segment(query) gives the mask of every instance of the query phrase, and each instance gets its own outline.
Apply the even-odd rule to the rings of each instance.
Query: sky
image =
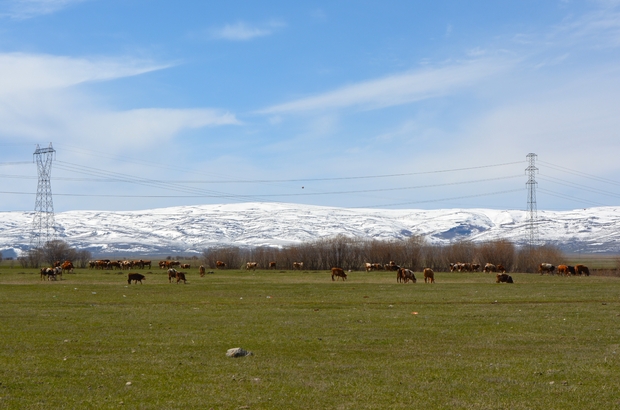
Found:
[[[51,186],[54,210],[137,210],[173,206],[251,202],[277,202],[357,208],[414,209],[480,208],[528,210],[528,187],[533,186],[537,210],[560,210],[619,205],[620,188],[620,1],[407,1],[291,1],[39,0],[0,0],[0,211],[33,211],[39,178],[34,150],[52,145]],[[531,185],[528,166],[536,167]],[[529,153],[537,154],[530,165]]]

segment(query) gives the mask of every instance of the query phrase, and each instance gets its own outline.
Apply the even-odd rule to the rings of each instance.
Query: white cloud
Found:
[[[20,20],[31,18],[41,15],[50,14],[56,12],[73,4],[84,2],[85,0],[7,0],[0,7],[0,16],[4,16]]]
[[[259,111],[259,113],[266,114],[320,110],[326,110],[353,107],[358,107],[364,109],[373,109],[404,104],[443,95],[463,87],[469,86],[510,67],[511,62],[487,59],[488,60],[477,60],[455,65],[438,68],[432,68],[388,76],[380,79],[371,80],[347,86],[321,94],[269,107]]]
[[[96,97],[86,94],[78,85],[86,82],[110,80],[144,73],[166,67],[158,64],[111,59],[84,59],[28,54],[0,54],[0,139],[20,137],[27,140],[37,141],[44,140],[78,141],[110,146],[135,146],[146,143],[170,140],[183,130],[239,123],[233,114],[220,110],[204,108],[189,109],[146,108],[120,111],[100,106],[96,101]]]
[[[0,94],[40,89],[51,89],[68,87],[87,82],[111,80],[145,73],[170,67],[170,64],[158,64],[148,61],[126,59],[86,58],[76,58],[38,54],[14,53],[0,54]]]
[[[270,35],[278,28],[283,26],[283,24],[278,22],[272,22],[262,25],[250,25],[244,22],[238,22],[234,24],[228,24],[223,27],[214,29],[211,30],[211,37],[218,39],[222,39],[236,41],[246,41],[257,37],[261,37]]]

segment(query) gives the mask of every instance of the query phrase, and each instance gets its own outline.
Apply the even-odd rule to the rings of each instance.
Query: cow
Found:
[[[269,269],[274,269],[275,271],[276,267],[276,263],[275,261],[271,261],[270,263],[269,261]]]
[[[225,269],[226,267],[226,263],[222,262],[224,261],[216,261],[216,269]]]
[[[410,280],[414,283],[418,282],[413,271],[409,269],[403,269],[405,268],[401,269],[400,268],[399,272],[402,272],[404,283],[408,283],[409,279]]]
[[[62,272],[66,271],[69,273],[73,272],[74,268],[74,267],[71,261],[67,260],[60,266],[62,270]]]
[[[373,269],[378,270],[383,270],[383,266],[381,264],[377,263],[373,263],[372,265]]]
[[[397,282],[398,283],[404,282],[404,269],[399,269],[396,276]]]
[[[553,274],[555,269],[555,266],[549,263],[541,263],[538,268],[541,275],[545,273],[548,273]]]
[[[425,283],[435,283],[434,275],[434,271],[430,268],[424,268],[423,272],[424,278]]]
[[[335,281],[334,277],[341,277],[344,282],[347,278],[347,275],[342,268],[334,267],[331,270],[332,281]]]
[[[502,273],[506,273],[506,269],[505,268],[502,264],[498,264],[497,267],[497,272]]]
[[[558,265],[557,270],[559,275],[569,276],[570,274],[570,272],[567,265]]]
[[[591,275],[587,266],[580,264],[578,264],[574,266],[576,275],[580,275],[581,276],[583,274],[587,276]]]
[[[56,280],[56,272],[55,268],[41,268],[40,273],[41,280],[45,279],[50,281],[52,280]]]
[[[394,261],[390,261],[389,264],[385,264],[384,267],[386,271],[396,271],[400,269],[401,269]]]
[[[162,260],[161,262],[160,260],[158,264],[160,269],[165,269],[169,267],[169,262],[165,260]]]
[[[572,275],[576,275],[575,267],[569,265],[568,268],[569,273]]]
[[[493,272],[497,272],[497,268],[494,264],[488,263],[487,262],[483,270],[487,273]]]
[[[181,263],[178,261],[169,261],[168,266],[170,267],[179,266],[180,268]]]
[[[182,269],[190,269],[191,267],[191,265],[189,264],[181,264],[180,267]]]
[[[172,268],[171,267],[168,271],[169,284],[170,282],[171,284],[172,279],[177,277],[176,276],[177,272],[176,269]]]
[[[177,270],[176,275],[176,281],[177,285],[181,280],[185,283],[184,284],[188,283],[186,281],[186,276],[185,278],[186,273],[184,272],[178,272]]]
[[[498,273],[496,276],[496,283],[501,283],[499,282],[506,283],[514,283],[512,277],[509,275],[505,273]]]
[[[246,265],[246,270],[251,270],[255,271],[257,267],[257,262],[247,262]]]
[[[303,266],[305,264],[302,262],[293,262],[293,270],[303,270]]]
[[[202,265],[200,265],[199,270],[200,277],[204,277],[205,275],[206,270],[204,266]]]
[[[132,279],[136,285],[139,281],[142,285],[142,280],[146,279],[145,278],[145,276],[139,273],[128,273],[128,284],[131,284]]]
[[[373,265],[370,263],[366,262],[365,265],[366,272],[370,272],[373,268]]]
[[[142,264],[142,268],[146,267],[147,265],[150,270],[151,268],[151,260],[141,260]]]
[[[473,272],[478,272],[478,271],[480,268],[480,264],[474,263],[472,263],[471,266]]]

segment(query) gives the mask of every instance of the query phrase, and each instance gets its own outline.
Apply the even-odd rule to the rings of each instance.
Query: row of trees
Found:
[[[67,243],[61,240],[53,240],[48,242],[40,248],[35,248],[31,249],[23,256],[19,258],[20,265],[25,268],[38,268],[44,265],[51,266],[57,261],[63,262],[67,260],[72,261],[75,267],[83,268],[87,267],[89,261],[92,257],[91,251],[85,250],[78,250],[69,246]]]
[[[258,262],[260,268],[267,268],[270,262],[276,262],[278,269],[291,269],[293,262],[304,262],[304,269],[313,270],[328,270],[332,267],[340,267],[353,270],[363,270],[366,262],[384,264],[394,260],[398,265],[419,271],[426,267],[441,271],[447,270],[450,263],[463,262],[480,263],[483,267],[485,263],[502,264],[509,272],[536,272],[540,263],[545,262],[557,265],[564,261],[564,256],[558,248],[550,246],[520,248],[506,240],[499,240],[477,244],[472,242],[459,242],[447,245],[430,245],[421,237],[414,237],[401,241],[360,240],[340,235],[335,237],[282,248],[263,247],[259,248],[222,247],[203,250],[202,262],[213,269],[217,260],[222,261],[232,268],[244,267],[247,261]]]

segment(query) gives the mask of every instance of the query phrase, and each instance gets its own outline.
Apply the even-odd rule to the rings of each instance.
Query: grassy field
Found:
[[[196,270],[190,270],[187,284],[170,284],[161,270],[147,275],[144,285],[127,285],[125,274],[80,270],[58,282],[42,282],[33,270],[0,268],[0,409],[113,408],[160,409],[415,409],[620,409],[620,279],[612,277],[568,277],[512,274],[516,284],[495,284],[492,274],[436,273],[437,284],[396,284],[395,274],[351,272],[347,281],[332,282],[328,272],[222,271],[200,278]],[[241,346],[255,354],[244,358],[226,358],[226,350]]]

